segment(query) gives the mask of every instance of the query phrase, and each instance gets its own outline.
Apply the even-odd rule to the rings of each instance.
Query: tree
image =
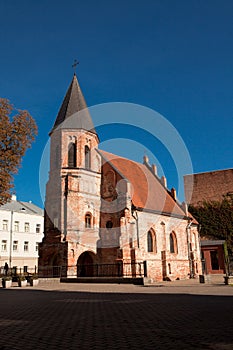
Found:
[[[221,239],[226,240],[229,251],[233,252],[233,194],[229,193],[229,194],[223,196],[222,201],[215,201],[203,202],[203,204],[199,206],[189,206],[189,210],[192,215],[196,218],[199,223],[201,227],[200,231],[200,235],[208,238]]]
[[[6,99],[0,97],[0,206],[10,200],[11,196],[10,191],[13,186],[13,175],[17,173],[26,150],[31,147],[32,142],[34,141],[37,134],[37,126],[34,120],[28,112],[23,110],[15,110],[13,105]],[[12,116],[13,112],[17,113]]]

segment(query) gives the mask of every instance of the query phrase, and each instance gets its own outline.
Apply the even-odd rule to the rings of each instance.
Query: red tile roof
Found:
[[[117,170],[122,177],[128,180],[131,184],[133,188],[132,203],[137,207],[144,209],[163,213],[163,214],[179,216],[185,216],[185,212],[177,203],[168,192],[166,188],[162,185],[159,179],[146,165],[138,163],[128,159],[120,157],[116,155],[103,151],[98,150],[104,160],[108,162],[111,166]]]

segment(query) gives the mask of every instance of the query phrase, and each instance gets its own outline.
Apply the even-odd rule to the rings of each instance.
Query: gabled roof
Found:
[[[146,165],[138,163],[133,161],[107,152],[98,150],[102,157],[106,161],[122,176],[131,183],[133,189],[132,202],[135,207],[150,211],[161,213],[165,215],[169,215],[181,217],[186,217],[184,210],[181,207],[168,192],[167,190],[160,181],[158,177],[150,171]]]
[[[1,206],[0,205],[0,210],[14,211],[15,212],[27,214],[43,216],[44,215],[44,211],[41,208],[30,202],[24,202],[16,200],[11,200],[11,201]]]
[[[53,127],[51,132],[59,126],[63,128],[71,128],[82,129],[90,131],[96,134],[92,121],[90,114],[88,109],[83,95],[77,78],[75,74],[74,74],[73,78],[65,96],[59,111]]]

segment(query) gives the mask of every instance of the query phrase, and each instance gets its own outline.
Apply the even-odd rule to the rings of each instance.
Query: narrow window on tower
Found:
[[[85,146],[85,167],[86,169],[90,169],[90,150],[88,146]]]
[[[59,146],[56,146],[55,153],[55,168],[58,169],[59,165]]]
[[[85,227],[87,228],[91,228],[91,218],[92,218],[90,213],[87,213],[85,216]]]
[[[113,226],[113,222],[110,220],[106,222],[106,227],[107,229],[111,229]]]
[[[76,167],[76,147],[75,143],[70,143],[68,149],[68,167]]]

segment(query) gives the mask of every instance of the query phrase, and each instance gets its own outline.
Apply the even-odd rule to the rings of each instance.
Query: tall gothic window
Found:
[[[156,237],[155,232],[151,229],[150,229],[147,234],[147,251],[150,252],[155,252],[155,253],[157,252],[156,241]]]
[[[170,235],[169,239],[170,241],[170,252],[173,253],[178,253],[177,241],[176,236],[174,232],[173,231]]]
[[[147,234],[147,248],[148,252],[153,252],[153,238],[152,233],[150,230]]]
[[[90,150],[88,146],[85,146],[85,167],[86,169],[90,169]]]
[[[76,167],[76,147],[75,143],[70,143],[68,149],[68,167]]]

